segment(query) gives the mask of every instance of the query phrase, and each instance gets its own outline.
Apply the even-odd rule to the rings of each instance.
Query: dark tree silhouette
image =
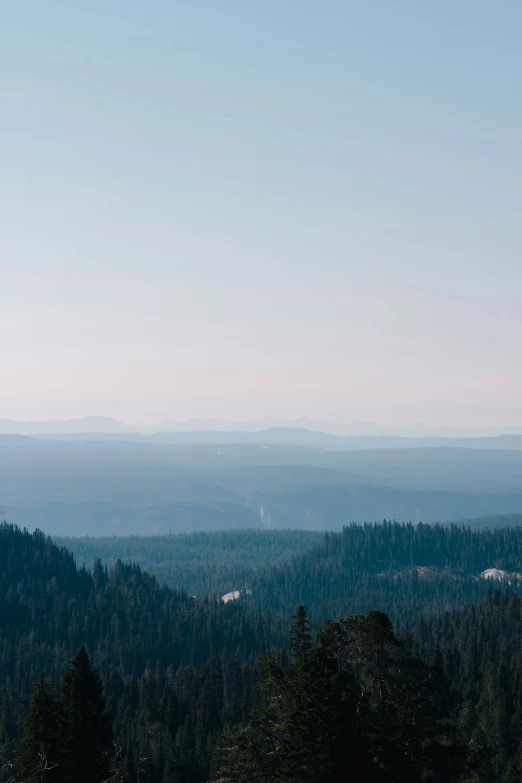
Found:
[[[51,685],[42,672],[35,685],[29,709],[26,715],[24,723],[24,732],[21,744],[20,767],[20,775],[23,781],[37,781],[41,783],[57,783],[62,780],[64,771],[63,744],[64,721],[61,709]]]
[[[62,682],[62,695],[66,725],[65,731],[64,766],[66,783],[101,783],[111,777],[113,756],[115,743],[110,717],[106,709],[106,702],[100,677],[87,655],[86,648],[82,645],[71,662],[71,669],[64,676]]]

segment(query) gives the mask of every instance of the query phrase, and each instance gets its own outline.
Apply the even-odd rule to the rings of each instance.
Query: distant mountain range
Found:
[[[269,447],[286,446],[304,449],[320,449],[329,451],[398,450],[425,449],[446,449],[497,450],[522,451],[522,435],[512,434],[487,437],[457,438],[431,437],[420,438],[393,436],[340,436],[322,432],[287,427],[267,429],[259,432],[210,430],[206,431],[163,431],[150,434],[121,432],[83,432],[69,433],[21,435],[0,435],[0,448],[4,438],[36,439],[44,441],[65,441],[120,442],[163,445],[168,446],[211,446],[218,447],[251,446],[268,449]]]
[[[522,437],[510,436],[511,449],[486,447],[491,441],[504,446],[503,438],[473,440],[474,448],[458,448],[464,441],[452,440],[450,448],[355,448],[347,444],[362,443],[364,438],[342,438],[308,431],[275,429],[260,433],[164,433],[153,436],[120,434],[35,436],[0,435],[0,518],[33,529],[37,527],[57,535],[145,535],[178,532],[256,528],[325,530],[338,529],[352,521],[393,519],[429,522],[470,519],[522,513]],[[288,442],[290,436],[306,439],[304,445]],[[418,445],[419,440],[403,439],[404,443]],[[383,440],[375,437],[371,443],[378,446]]]
[[[458,427],[435,427],[419,422],[410,425],[392,426],[356,421],[347,424],[309,419],[304,417],[293,420],[266,418],[243,422],[236,422],[224,419],[192,419],[180,422],[168,418],[153,424],[138,423],[125,424],[111,417],[95,416],[66,420],[26,421],[0,420],[0,434],[34,435],[96,435],[105,434],[152,435],[166,433],[228,433],[233,437],[243,434],[264,433],[268,431],[283,432],[293,430],[331,436],[361,438],[421,439],[440,438],[448,439],[463,438],[491,438],[501,435],[522,435],[522,427],[492,427],[480,428]],[[296,436],[299,442],[303,443],[302,436]]]

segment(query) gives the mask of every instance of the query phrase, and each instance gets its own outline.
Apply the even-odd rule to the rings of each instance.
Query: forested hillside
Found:
[[[462,520],[460,524],[474,529],[487,528],[496,528],[520,526],[522,525],[522,514],[505,514],[507,515],[485,516],[467,520]]]
[[[462,741],[469,747],[476,769],[476,780],[489,782],[518,783],[522,780],[522,599],[515,594],[502,595],[495,591],[482,603],[451,611],[429,621],[419,618],[408,642],[413,653],[441,667],[448,681],[460,700],[458,721],[462,734]]]
[[[316,531],[292,530],[236,530],[160,536],[57,538],[56,543],[67,548],[74,556],[77,563],[90,569],[94,561],[100,559],[110,567],[119,559],[131,563],[138,563],[142,569],[155,576],[158,583],[199,596],[220,596],[240,587],[248,587],[257,572],[265,566],[279,564],[323,541],[324,534]]]
[[[240,606],[211,600],[195,600],[187,594],[160,587],[154,579],[137,567],[117,563],[108,573],[98,562],[92,573],[77,568],[71,555],[40,533],[30,534],[6,524],[0,527],[0,682],[4,683],[0,701],[0,745],[6,765],[16,757],[21,735],[21,719],[39,672],[44,671],[56,686],[77,649],[84,643],[103,677],[117,737],[126,760],[126,780],[135,782],[140,759],[145,759],[150,772],[140,780],[161,781],[168,765],[178,765],[180,782],[198,783],[207,776],[214,737],[226,716],[242,717],[251,701],[253,666],[261,654],[274,644],[282,646],[287,630],[277,631],[277,624],[252,612],[246,614]]]
[[[312,623],[318,624],[329,618],[346,616],[355,612],[367,612],[376,606],[386,611],[398,628],[408,627],[421,614],[437,613],[450,607],[483,600],[491,585],[479,575],[487,569],[496,568],[511,573],[522,573],[522,527],[500,528],[402,524],[394,522],[347,526],[341,533],[320,534],[303,531],[235,531],[163,537],[61,539],[82,562],[89,565],[98,557],[111,563],[118,557],[138,563],[161,582],[196,595],[220,596],[233,590],[242,591],[241,601],[263,613],[288,617],[301,602],[308,608]],[[511,590],[522,589],[517,580],[512,578]]]
[[[280,566],[264,569],[252,582],[252,603],[263,610],[287,613],[301,603],[308,607],[313,623],[319,623],[328,618],[369,611],[376,607],[387,612],[398,628],[408,627],[420,615],[440,612],[449,607],[482,600],[492,586],[479,574],[490,567],[522,573],[522,528],[490,529],[477,530],[456,526],[402,524],[395,522],[385,522],[380,524],[350,525],[340,533],[326,534],[324,542]],[[522,586],[515,580],[510,589],[519,590]]]
[[[126,562],[135,562],[162,583],[198,596],[220,596],[235,590],[253,590],[251,601],[259,608],[288,614],[302,601],[308,606],[315,621],[359,611],[369,611],[372,605],[385,606],[399,626],[415,618],[417,612],[438,611],[448,606],[482,599],[488,586],[477,578],[485,569],[496,568],[511,572],[522,572],[520,529],[514,527],[515,518],[497,517],[490,522],[513,524],[513,529],[488,528],[483,520],[470,520],[469,526],[417,526],[392,523],[347,527],[342,534],[305,531],[264,531],[254,530],[201,533],[162,537],[67,538],[56,540],[71,551],[79,563],[90,569],[97,558],[111,566],[119,558]]]
[[[58,735],[70,750],[63,755],[48,737],[49,751],[61,759],[41,777],[48,783],[75,783],[67,771],[82,755],[75,741],[77,692],[68,684],[77,669],[89,673],[88,654],[99,672],[115,739],[101,767],[115,783],[202,783],[219,770],[243,780],[294,781],[310,748],[315,748],[312,780],[342,780],[345,747],[348,740],[371,781],[457,781],[469,783],[516,783],[522,774],[522,666],[521,662],[522,600],[517,579],[495,585],[478,576],[486,567],[522,572],[522,528],[476,531],[466,528],[389,523],[350,527],[277,565],[261,566],[252,582],[252,596],[225,605],[214,597],[200,598],[162,586],[138,566],[117,561],[109,570],[98,560],[91,571],[77,566],[71,554],[40,532],[32,534],[4,523],[0,528],[0,783],[14,783],[33,764],[42,766],[38,731],[55,714]],[[235,534],[221,536],[222,550],[255,553],[255,534],[248,533],[236,550]],[[303,602],[311,606],[311,634],[304,614],[296,614],[290,650],[286,650],[294,609]],[[286,535],[265,546],[265,556],[288,556]],[[300,752],[281,750],[274,768],[268,743],[282,739]],[[201,536],[203,563],[210,557],[213,536]],[[198,536],[177,543],[188,547],[190,568]],[[102,695],[96,701],[102,726],[105,707]],[[343,725],[343,739],[336,745],[334,725]],[[261,691],[257,688],[260,657],[264,674]],[[402,635],[397,636],[383,611],[387,612]],[[37,679],[38,683],[30,713],[26,713]],[[300,665],[299,650],[309,650]],[[328,694],[328,709],[323,709],[324,694]]]

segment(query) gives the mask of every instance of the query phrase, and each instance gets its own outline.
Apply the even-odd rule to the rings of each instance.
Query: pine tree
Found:
[[[10,688],[5,685],[1,688],[0,697],[0,783],[11,783],[16,770],[16,762],[18,739],[18,731],[13,694]]]
[[[305,611],[301,606],[295,617],[291,646],[293,661],[283,668],[275,653],[264,656],[260,663],[263,675],[260,685],[266,696],[266,706],[253,711],[251,722],[243,727],[237,726],[224,730],[224,744],[217,752],[215,760],[218,771],[234,779],[291,783],[302,781],[317,783],[345,783],[347,758],[353,766],[366,771],[369,765],[364,745],[358,736],[356,721],[356,709],[353,673],[349,669],[339,670],[338,663],[328,644],[329,640],[320,634],[317,643],[311,644]]]
[[[82,646],[71,662],[71,670],[64,675],[62,682],[62,694],[66,720],[65,763],[65,783],[101,783],[111,777],[115,744],[110,717],[106,710],[106,702],[100,677],[87,655],[86,648]]]
[[[41,672],[34,687],[34,692],[24,722],[24,732],[21,744],[20,773],[22,781],[34,781],[40,783],[53,783],[63,780],[63,718],[60,706],[50,684]]]
[[[235,779],[279,783],[345,783],[353,769],[368,782],[389,781],[416,783],[423,781],[456,781],[462,765],[462,750],[456,739],[453,727],[447,721],[446,689],[442,673],[414,659],[408,659],[387,615],[378,611],[329,623],[317,632],[315,642],[303,653],[302,641],[307,635],[306,617],[303,609],[297,616],[292,637],[293,661],[284,668],[274,652],[261,659],[262,676],[261,685],[266,694],[266,705],[253,711],[250,724],[224,729],[224,741],[215,756],[216,770]]]
[[[291,617],[294,621],[291,633],[291,639],[289,649],[292,656],[295,660],[300,660],[304,659],[312,647],[311,636],[309,626],[308,617],[303,605],[299,605],[296,614]]]

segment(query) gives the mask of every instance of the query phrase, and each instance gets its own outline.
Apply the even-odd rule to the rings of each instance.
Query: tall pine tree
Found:
[[[106,709],[106,702],[100,677],[87,655],[86,649],[83,645],[72,660],[70,671],[65,674],[62,681],[62,695],[66,721],[65,762],[65,783],[101,783],[111,777],[115,743],[110,716]]]
[[[23,781],[34,781],[38,783],[57,783],[63,780],[64,769],[63,748],[63,717],[60,706],[50,684],[41,673],[38,677],[24,723],[24,732],[21,744],[20,769],[20,776]]]

